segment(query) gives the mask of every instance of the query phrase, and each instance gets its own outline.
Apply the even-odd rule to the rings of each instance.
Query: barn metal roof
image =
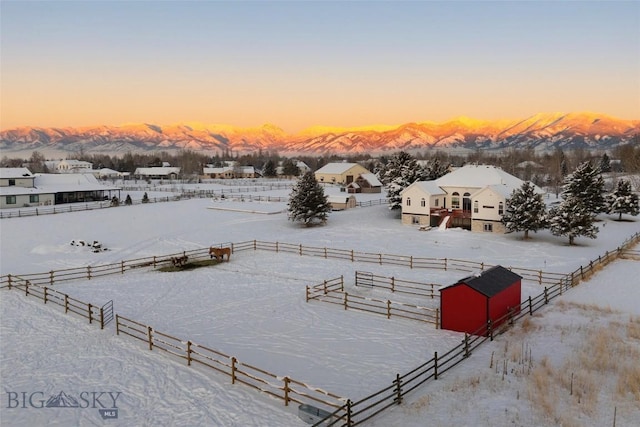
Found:
[[[479,275],[475,276],[470,276],[460,280],[456,284],[448,286],[447,288],[460,285],[464,284],[482,294],[488,297],[491,297],[506,289],[515,282],[522,279],[523,277],[503,267],[498,265],[490,268]],[[441,291],[447,289],[442,287]]]

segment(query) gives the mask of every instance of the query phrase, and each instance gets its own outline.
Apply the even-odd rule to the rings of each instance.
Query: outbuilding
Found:
[[[515,313],[519,312],[521,300],[521,276],[501,266],[496,266],[490,268],[478,275],[467,277],[452,285],[440,289],[441,295],[441,328],[461,332],[479,335],[488,334],[487,326],[490,319],[493,328],[497,326],[504,321],[503,317],[511,310]]]

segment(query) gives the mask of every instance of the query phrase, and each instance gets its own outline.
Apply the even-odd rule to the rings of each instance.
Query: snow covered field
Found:
[[[59,291],[99,305],[113,298],[116,313],[152,326],[157,330],[206,345],[278,375],[293,378],[351,399],[362,398],[389,384],[395,376],[460,343],[461,335],[422,323],[367,314],[317,302],[305,303],[305,287],[342,275],[351,284],[356,270],[411,280],[449,284],[468,274],[354,263],[262,251],[234,253],[230,262],[207,268],[171,273],[144,271],[56,285]],[[302,228],[286,219],[286,203],[217,201],[198,199],[33,217],[2,219],[0,274],[22,274],[99,264],[206,247],[216,243],[258,240],[421,257],[453,258],[567,274],[617,246],[640,229],[640,220],[617,222],[603,215],[597,240],[577,238],[577,245],[569,247],[566,240],[541,231],[525,242],[519,234],[500,235],[473,233],[456,229],[423,231],[404,225],[383,205],[332,213],[325,227]],[[227,377],[205,369],[194,368],[147,349],[142,342],[116,335],[112,328],[104,331],[60,310],[14,292],[0,293],[1,381],[4,395],[0,410],[1,425],[144,425],[303,426],[296,409],[241,385],[231,385]],[[617,417],[617,425],[639,425],[638,394],[618,392],[617,377],[609,371],[608,382],[593,374],[597,391],[589,391],[582,368],[572,365],[575,353],[598,330],[615,324],[624,338],[618,366],[640,351],[640,337],[633,332],[640,321],[639,261],[619,260],[500,338],[481,347],[468,361],[409,395],[407,400],[368,423],[375,426],[472,425],[608,425]],[[91,398],[89,408],[34,408],[40,400],[63,392],[77,396],[84,392],[117,392],[118,419],[103,419]],[[560,385],[537,386],[543,377],[556,378],[572,370],[582,380],[582,401],[576,403],[578,392],[565,395]],[[98,254],[68,243],[75,239],[100,242],[109,249]],[[527,282],[523,291],[534,296],[543,290]],[[556,397],[544,407],[539,404],[541,392]],[[359,201],[382,198],[378,195],[356,195]],[[286,196],[289,190],[275,190],[266,194]],[[634,369],[631,365],[625,375],[633,380]],[[503,375],[504,359],[511,369]],[[104,393],[103,401],[116,395]],[[35,391],[34,404],[27,400]]]

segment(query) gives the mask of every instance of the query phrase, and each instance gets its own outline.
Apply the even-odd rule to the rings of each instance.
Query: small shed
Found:
[[[480,335],[487,334],[487,326],[489,319],[494,327],[502,323],[499,319],[508,314],[511,309],[515,313],[519,312],[521,300],[521,276],[501,266],[495,266],[477,275],[464,278],[452,285],[440,289],[441,295],[441,328],[444,329]]]
[[[343,210],[353,208],[357,206],[356,198],[352,195],[346,196],[348,195],[336,195],[328,197],[328,201],[333,211]]]

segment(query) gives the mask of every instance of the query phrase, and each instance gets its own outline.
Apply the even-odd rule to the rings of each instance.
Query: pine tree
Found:
[[[283,175],[288,176],[297,176],[300,174],[300,170],[293,160],[289,159],[285,159],[282,164],[283,171]]]
[[[299,178],[291,193],[288,204],[288,218],[293,221],[299,221],[303,222],[305,226],[311,226],[318,222],[325,223],[331,208],[330,204],[322,186],[317,181],[313,172],[308,171]]]
[[[515,232],[524,231],[524,239],[528,239],[530,231],[536,232],[540,229],[546,228],[546,208],[541,194],[536,193],[533,184],[529,182],[524,182],[521,187],[513,191],[511,197],[507,199],[505,212],[501,219],[501,221],[509,232]]]
[[[586,208],[590,213],[597,214],[605,211],[605,202],[603,194],[604,188],[604,181],[598,169],[593,167],[591,162],[587,161],[578,166],[574,172],[566,177],[564,181],[562,195],[563,199],[574,198]]]
[[[610,172],[611,168],[610,159],[607,153],[603,153],[603,154],[600,161],[599,168],[601,172]]]
[[[606,197],[606,212],[610,214],[617,213],[619,214],[618,222],[622,219],[622,214],[628,214],[636,217],[640,213],[639,196],[632,191],[631,182],[621,179],[617,183],[615,190]]]
[[[556,236],[567,236],[569,239],[569,244],[573,246],[575,237],[583,236],[594,239],[599,230],[594,224],[595,220],[594,214],[586,208],[584,204],[575,197],[569,197],[562,202],[559,206],[552,208],[549,212],[547,219],[551,233]]]
[[[448,173],[448,166],[441,164],[439,160],[436,158],[427,163],[423,168],[423,175],[422,180],[434,180],[440,178]]]
[[[277,176],[277,172],[276,168],[275,163],[273,160],[269,159],[266,163],[264,167],[263,175],[266,177],[273,177]]]
[[[401,192],[414,182],[424,179],[424,171],[418,164],[415,158],[408,153],[401,151],[392,156],[379,174],[379,178],[387,187],[387,202],[390,210],[402,209],[402,199]]]
[[[127,196],[125,200],[125,205],[130,206],[132,205],[132,200],[130,195],[128,193]]]
[[[142,203],[147,203],[149,202],[149,198],[147,192],[146,192],[143,194]]]

